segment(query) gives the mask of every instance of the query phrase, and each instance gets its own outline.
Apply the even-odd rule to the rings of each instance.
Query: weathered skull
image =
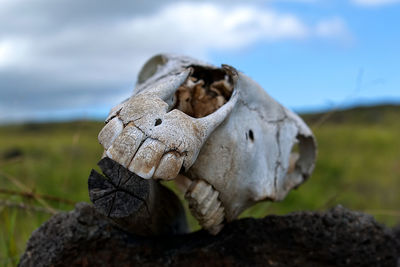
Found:
[[[245,75],[228,66],[218,68],[190,58],[170,55],[158,55],[149,60],[144,66],[139,75],[137,84],[132,97],[112,109],[105,126],[99,134],[99,140],[105,149],[105,154],[141,177],[168,180],[175,179],[184,190],[192,213],[204,228],[215,235],[222,227],[224,222],[233,220],[245,209],[258,201],[267,200],[277,201],[283,199],[289,191],[302,183],[313,171],[316,154],[316,145],[311,131],[299,117],[275,101],[257,84]],[[291,152],[297,143],[299,152]]]

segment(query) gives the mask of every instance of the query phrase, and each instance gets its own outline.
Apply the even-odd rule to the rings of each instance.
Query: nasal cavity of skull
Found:
[[[231,97],[233,90],[233,82],[231,77],[222,69],[215,69],[198,66],[192,66],[193,71],[192,75],[176,90],[175,97],[176,102],[174,108],[178,109],[192,117],[199,118],[204,117],[214,112],[227,102]]]
[[[295,168],[296,168],[296,164],[300,156],[300,150],[298,141],[296,141],[296,142],[292,147],[289,159],[289,165],[287,173],[289,174],[293,172],[294,172]]]

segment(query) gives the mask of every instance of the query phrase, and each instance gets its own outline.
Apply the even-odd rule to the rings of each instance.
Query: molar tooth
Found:
[[[129,164],[140,145],[144,135],[141,131],[132,124],[128,124],[124,129],[121,134],[117,137],[113,143],[109,148],[106,153],[108,157],[116,161],[125,167],[128,167]]]
[[[221,201],[218,198],[219,192],[216,190],[209,184],[205,181],[200,179],[192,182],[185,196],[189,203],[189,207],[193,216],[199,221],[200,225],[210,233],[214,235],[218,233],[222,229],[225,216],[224,208]]]
[[[183,163],[184,158],[180,156],[173,152],[168,152],[162,157],[158,166],[154,174],[154,178],[156,178],[166,180],[171,180],[175,178],[178,174],[180,170]]]
[[[217,210],[219,211],[211,218],[202,224],[203,227],[207,229],[214,225],[218,225],[222,223],[225,215],[223,207],[221,207]]]
[[[98,139],[101,145],[107,150],[121,133],[123,130],[123,124],[121,120],[117,117],[115,117],[106,124],[100,132],[98,136]]]
[[[189,194],[191,198],[195,199],[198,205],[199,204],[210,194],[212,193],[212,186],[206,183],[202,180],[196,180],[196,181],[192,183],[191,187],[189,188],[188,193]]]
[[[154,139],[148,138],[144,142],[137,151],[136,155],[133,158],[128,168],[131,171],[135,173],[144,179],[148,179],[152,178],[158,165],[162,157],[165,150],[165,145],[159,141]]]
[[[218,200],[219,192],[215,190],[216,191],[212,191],[212,194],[208,197],[204,199],[205,200],[199,203],[199,207],[198,211],[204,216],[206,215],[208,210],[209,210],[212,205],[216,205],[219,201]]]
[[[218,201],[216,205],[211,206],[207,213],[202,219],[203,222],[207,221],[216,215],[217,212],[219,212],[219,209],[221,206],[222,205],[220,201]]]

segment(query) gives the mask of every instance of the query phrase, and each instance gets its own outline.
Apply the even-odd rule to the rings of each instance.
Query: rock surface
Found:
[[[20,262],[20,266],[398,266],[400,257],[399,231],[386,228],[378,223],[370,216],[362,213],[350,211],[340,206],[326,212],[301,212],[280,216],[271,215],[261,219],[241,219],[228,224],[218,236],[212,236],[203,231],[177,236],[141,237],[130,235],[114,226],[106,220],[87,203],[79,203],[73,211],[57,214],[35,231],[29,241]]]

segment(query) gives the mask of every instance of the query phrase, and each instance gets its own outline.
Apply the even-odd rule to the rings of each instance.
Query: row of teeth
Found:
[[[132,122],[128,123],[125,127],[119,118],[115,117],[108,122],[98,135],[98,139],[105,149],[105,152],[102,157],[108,157],[117,161],[123,166],[141,177],[145,179],[156,178],[156,179],[173,180],[181,168],[184,158],[176,151],[169,151],[165,153],[166,146],[159,141],[151,138],[147,138],[143,132]]]
[[[213,188],[210,184],[203,180],[199,179],[193,181],[189,187],[185,195],[185,199],[188,201],[189,207],[193,216],[198,220],[203,229],[214,235],[218,233],[222,229],[225,216],[224,208],[221,202],[218,197],[219,196],[219,192]]]
[[[191,183],[186,191],[185,198],[188,202],[192,214],[199,222],[202,227],[212,234],[217,234],[222,229],[225,216],[224,208],[218,197],[220,193],[212,187],[209,183],[201,179],[198,179],[193,181],[189,180]],[[120,162],[123,162],[124,167],[128,167],[127,161],[130,157],[129,153],[117,153],[117,155],[113,155],[109,150],[113,142],[119,135],[123,129],[122,123],[117,117],[109,121],[107,129],[100,132],[99,137],[99,141],[105,148],[102,158],[107,157],[114,158],[118,158]],[[136,142],[131,142],[135,147],[141,145]],[[129,149],[124,146],[124,151],[131,151],[134,149]],[[133,129],[136,127],[127,125]],[[164,175],[156,175],[165,178]],[[140,132],[134,132],[140,135]],[[165,180],[172,179],[170,178]]]
[[[220,193],[216,190],[209,184],[203,180],[198,180],[192,181],[185,194],[185,198],[188,202],[191,213],[196,219],[199,223],[203,229],[207,230],[211,234],[215,235],[220,232],[224,225],[225,213],[222,203],[218,197]],[[106,151],[103,152],[102,158],[106,157]]]

